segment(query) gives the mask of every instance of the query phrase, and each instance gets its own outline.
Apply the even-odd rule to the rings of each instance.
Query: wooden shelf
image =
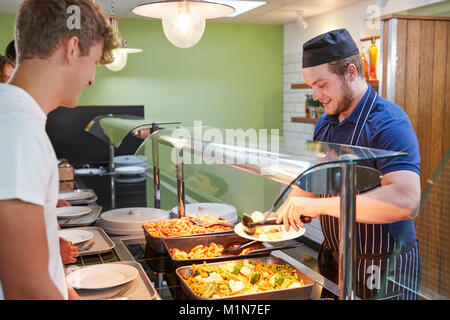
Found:
[[[303,117],[292,117],[291,120],[291,122],[298,123],[303,123],[316,124],[318,119],[315,119]]]
[[[300,83],[298,84],[291,84],[291,89],[310,89],[312,88],[308,85],[304,83]]]
[[[297,84],[291,84],[291,89],[310,89],[312,88],[308,85],[304,83],[299,83]],[[379,87],[379,80],[367,80],[368,85],[369,84],[376,89],[377,88]]]
[[[376,39],[380,39],[380,37],[378,34],[377,36],[373,36],[360,39],[361,42],[367,41],[371,41],[374,37]]]

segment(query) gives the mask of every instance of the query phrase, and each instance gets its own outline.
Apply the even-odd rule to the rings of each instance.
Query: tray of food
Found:
[[[261,257],[263,258],[241,259],[223,262],[209,263],[204,263],[200,265],[185,266],[177,268],[176,273],[188,298],[194,300],[224,299],[257,300],[306,300],[310,298],[311,292],[315,281],[282,259],[277,257]]]
[[[169,255],[171,263],[172,269],[187,265],[200,264],[205,261],[209,263],[223,261],[232,260],[237,258],[256,257],[270,256],[270,251],[260,252],[252,254],[252,250],[266,248],[261,242],[257,242],[246,247],[239,252],[232,252],[228,253],[227,249],[235,245],[242,245],[252,242],[233,233],[228,234],[210,235],[200,235],[191,237],[164,239],[164,244]]]
[[[198,223],[204,221],[205,225],[209,224],[217,217],[213,217],[206,215],[201,216],[197,215],[192,215],[192,216],[174,219],[169,219],[157,222],[145,223],[142,225],[147,243],[151,248],[154,251],[158,253],[167,253],[164,243],[164,239],[190,236],[229,233],[233,232],[234,228],[235,227],[218,224],[214,224],[209,226],[203,226]],[[228,220],[220,219],[224,224],[231,224]]]

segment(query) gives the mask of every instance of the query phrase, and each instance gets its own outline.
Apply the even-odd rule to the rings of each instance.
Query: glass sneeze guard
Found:
[[[154,167],[154,183],[155,207],[159,208],[160,202],[159,170],[160,164],[159,144],[171,148],[171,161],[176,167],[178,207],[179,216],[184,217],[185,210],[184,164],[224,164],[286,184],[290,186],[308,172],[324,172],[324,176],[334,180],[338,179],[340,198],[340,232],[339,255],[339,298],[348,300],[356,299],[354,286],[356,270],[356,195],[358,191],[357,177],[359,173],[357,165],[383,159],[405,156],[406,153],[394,151],[374,149],[362,147],[297,139],[285,139],[276,135],[269,135],[266,131],[225,129],[209,127],[195,127],[187,128],[180,127],[160,130],[154,133],[141,144],[135,155],[146,161]],[[338,166],[340,170],[338,176],[329,173]],[[376,180],[376,185],[381,179],[381,173]]]

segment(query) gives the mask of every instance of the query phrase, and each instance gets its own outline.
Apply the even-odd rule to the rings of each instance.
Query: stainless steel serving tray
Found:
[[[183,290],[189,298],[187,299],[196,300],[306,300],[310,299],[312,289],[314,285],[314,280],[309,277],[305,274],[291,265],[281,258],[271,256],[270,257],[239,259],[231,260],[234,261],[241,261],[245,260],[252,261],[259,261],[272,264],[287,264],[296,269],[299,279],[303,279],[304,285],[300,287],[273,290],[255,293],[243,294],[227,297],[216,299],[209,299],[200,297],[195,294],[187,284],[184,278],[189,277],[192,273],[191,266],[185,266],[177,268],[175,273],[180,280]],[[218,265],[232,262],[230,261],[223,262],[211,263],[208,265]]]
[[[233,260],[243,258],[248,258],[265,257],[270,255],[270,251],[254,253],[255,254],[250,253],[243,255],[234,255],[199,259],[179,260],[175,260],[170,253],[170,249],[176,248],[188,252],[197,245],[203,245],[207,246],[213,242],[221,245],[225,245],[231,242],[238,241],[244,243],[250,242],[251,240],[246,239],[234,233],[230,233],[226,234],[204,235],[193,236],[181,238],[163,239],[166,250],[169,254],[172,270],[182,266],[197,264],[201,264],[205,261],[208,263]],[[265,247],[261,242],[260,247],[265,249]]]
[[[199,234],[197,235],[189,235],[183,236],[167,237],[163,238],[159,237],[155,237],[153,236],[142,226],[144,233],[146,241],[146,242],[154,252],[158,253],[163,254],[168,252],[164,243],[165,238],[166,239],[170,239],[183,238],[200,236],[209,235],[232,234],[234,234],[234,230],[216,232]]]

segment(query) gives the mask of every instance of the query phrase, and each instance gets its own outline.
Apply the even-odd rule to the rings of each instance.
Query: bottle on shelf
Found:
[[[375,43],[375,37],[372,37],[372,43],[369,49],[370,61],[370,79],[372,80],[376,80],[377,78],[376,72],[377,62],[377,57],[378,49]]]
[[[369,80],[369,67],[364,50],[365,49],[364,46],[361,50],[361,56],[363,64],[364,71],[364,75],[366,80]]]
[[[306,98],[305,111],[306,118],[310,118],[311,114],[310,116],[310,107],[309,109],[310,100],[312,99],[312,95],[310,94],[306,94]]]

